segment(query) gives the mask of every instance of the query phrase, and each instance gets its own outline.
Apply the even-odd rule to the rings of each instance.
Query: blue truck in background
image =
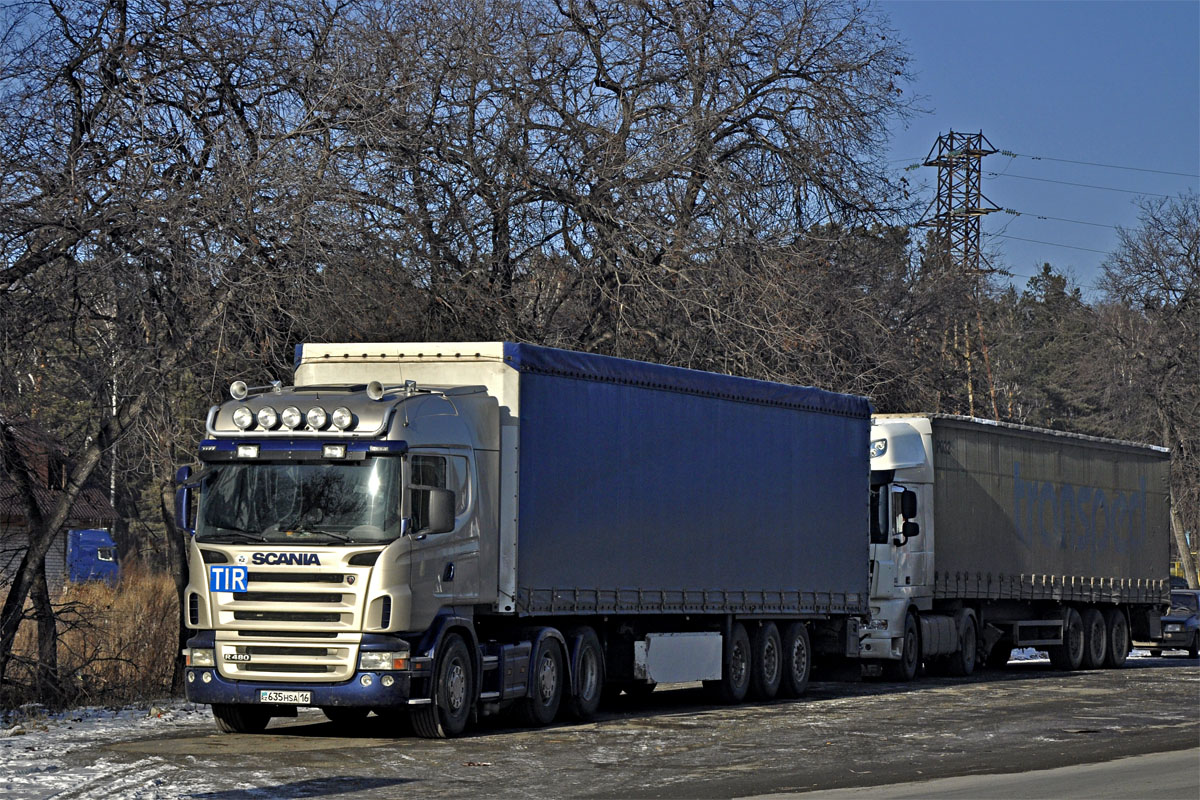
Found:
[[[645,693],[659,683],[702,681],[724,703],[801,694],[814,664],[858,655],[859,621],[868,614],[869,402],[858,397],[522,343],[302,344],[292,386],[231,387],[232,400],[209,410],[198,475],[181,467],[177,514],[191,536],[184,622],[194,633],[187,646],[186,691],[192,701],[211,704],[218,728],[227,732],[261,731],[270,719],[313,705],[337,723],[404,712],[418,735],[433,738],[459,735],[470,719],[512,707],[532,725],[546,725],[561,712],[586,720],[605,693]]]
[[[116,545],[109,532],[102,529],[73,529],[68,531],[67,544],[67,578],[69,582],[103,581],[115,587],[119,579],[119,562]]]

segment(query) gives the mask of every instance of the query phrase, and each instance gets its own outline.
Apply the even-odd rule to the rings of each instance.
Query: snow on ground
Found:
[[[177,701],[166,701],[156,705],[122,709],[84,708],[61,713],[42,714],[33,709],[0,718],[0,796],[12,800],[57,797],[177,797],[184,793],[182,787],[157,782],[156,778],[167,766],[157,759],[146,759],[133,770],[129,764],[108,758],[101,758],[90,764],[71,768],[68,756],[74,751],[104,743],[111,743],[193,730],[213,730],[213,720],[208,707]]]

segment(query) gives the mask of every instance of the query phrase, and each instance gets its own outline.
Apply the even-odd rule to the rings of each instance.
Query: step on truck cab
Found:
[[[249,732],[302,707],[319,707],[335,722],[359,721],[369,713],[406,717],[422,737],[457,736],[472,718],[510,709],[532,724],[546,724],[562,713],[587,719],[605,694],[650,692],[657,683],[703,680],[725,702],[801,693],[814,660],[857,655],[859,622],[867,613],[868,402],[853,396],[522,344],[491,343],[309,344],[298,346],[294,382],[253,388],[236,381],[229,400],[209,410],[198,471],[179,470],[178,521],[191,532],[184,621],[191,630],[184,684],[190,700],[211,704],[221,730]]]
[[[922,666],[931,673],[969,674],[980,664],[1006,664],[1013,648],[1032,647],[1048,651],[1053,664],[1063,669],[1122,666],[1133,640],[1156,632],[1169,595],[1168,452],[1162,448],[970,418],[933,414],[876,414],[871,432],[871,619],[862,629],[861,652],[867,666],[899,680],[911,680]]]

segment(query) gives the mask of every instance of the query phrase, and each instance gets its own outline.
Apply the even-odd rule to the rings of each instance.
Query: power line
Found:
[[[1122,189],[1111,187],[1077,183],[1027,176],[1011,174],[1004,174],[992,172],[985,173],[990,177],[998,177],[1016,178],[1035,181],[1102,190],[1118,192],[1151,197],[1170,198],[1170,195],[1156,193]]]
[[[1034,243],[1034,245],[1048,245],[1051,247],[1065,247],[1069,249],[1080,249],[1086,253],[1098,253],[1101,255],[1107,255],[1110,253],[1104,249],[1094,249],[1090,247],[1077,247],[1074,245],[1061,245],[1057,242],[1048,241],[1044,241],[1037,239],[1026,239],[1020,236],[1011,236],[1007,234],[983,234],[986,236],[996,236],[1002,239],[1014,239],[1017,241],[1025,241]]]
[[[1022,212],[1009,208],[1004,208],[1004,213],[1014,216],[1026,216],[1035,218],[1041,220],[1050,220],[1110,229],[1117,230],[1117,226],[1107,224],[1076,220],[1046,215],[1036,214],[1029,212]]]
[[[998,154],[1015,158],[1019,157],[1034,160],[1049,161],[1101,167],[1106,168],[1183,177],[1200,178],[1200,174],[1178,172],[1137,167],[1107,164],[1102,163],[1023,154],[1002,150]]]

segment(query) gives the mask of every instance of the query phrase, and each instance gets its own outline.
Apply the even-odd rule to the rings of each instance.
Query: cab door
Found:
[[[407,533],[411,540],[410,558],[411,624],[416,629],[427,628],[443,607],[473,603],[478,596],[479,542],[476,527],[472,522],[472,460],[465,452],[441,449],[410,450],[406,470],[405,515],[407,519]],[[429,532],[429,496],[432,489],[449,489],[455,493],[455,521],[453,530],[439,533]]]

